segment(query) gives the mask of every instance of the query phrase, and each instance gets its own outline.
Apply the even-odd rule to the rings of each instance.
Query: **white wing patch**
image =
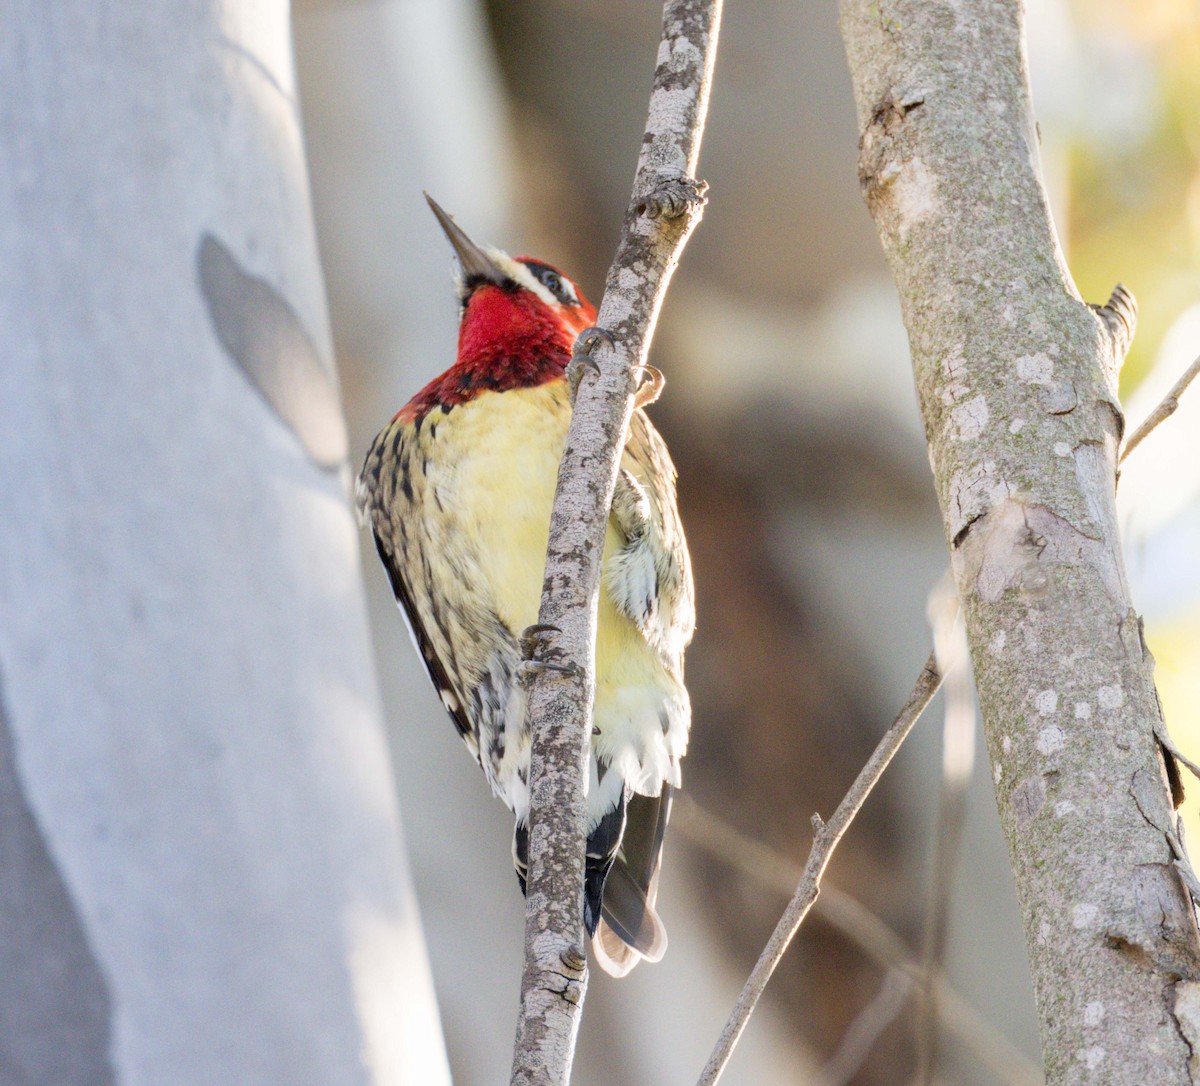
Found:
[[[610,597],[619,610],[630,617],[644,634],[648,633],[658,608],[658,576],[653,549],[646,537],[642,536],[634,539],[609,559],[604,570],[604,585]]]

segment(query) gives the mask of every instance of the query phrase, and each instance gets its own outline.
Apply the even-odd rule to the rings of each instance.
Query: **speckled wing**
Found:
[[[636,410],[632,420],[615,487],[612,516],[625,543],[605,561],[604,588],[619,610],[630,618],[679,684],[683,681],[683,653],[694,632],[694,594],[690,564],[675,495],[676,472],[664,442],[643,411]],[[655,910],[658,877],[671,802],[672,787],[666,781],[657,796],[630,795],[625,830],[605,888],[602,921],[592,942],[597,961],[610,976],[624,976],[641,960],[659,961],[666,949],[667,934]],[[664,729],[671,728],[671,716],[681,715],[685,736],[689,712],[685,693],[681,701],[664,705]]]
[[[675,496],[676,472],[665,443],[644,412],[640,409],[634,412],[614,491],[613,516],[626,542],[605,566],[605,588],[619,609],[632,619],[675,677],[683,679],[683,653],[694,632],[694,593],[690,563]]]
[[[397,541],[407,554],[408,544],[389,510],[401,492],[410,504],[414,497],[408,474],[414,435],[411,426],[394,422],[378,435],[369,451],[357,483],[356,502],[360,518],[370,524],[376,548],[411,636],[434,686],[456,729],[478,761],[478,737],[466,714],[461,693],[454,685],[417,606],[410,583],[411,574],[401,568],[402,556],[396,553]]]

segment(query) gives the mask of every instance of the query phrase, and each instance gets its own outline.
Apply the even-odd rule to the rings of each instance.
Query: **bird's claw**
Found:
[[[677,177],[662,181],[638,203],[636,210],[650,219],[676,219],[702,207],[707,203],[708,182],[687,177]]]
[[[662,371],[651,365],[645,364],[638,371],[638,386],[634,395],[634,403],[635,409],[639,409],[655,402],[659,399],[665,386],[665,377]]]
[[[570,401],[572,405],[576,402],[580,385],[586,371],[591,371],[598,378],[600,374],[600,369],[596,362],[585,355],[573,355],[566,371]]]
[[[614,345],[613,336],[606,330],[599,327],[590,327],[585,329],[577,336],[566,372],[571,403],[574,404],[585,372],[590,371],[598,378],[601,372],[598,365],[590,355],[602,341],[611,349]]]
[[[570,676],[581,675],[581,669],[573,663],[561,664],[548,661],[525,659],[519,664],[519,673],[521,680],[528,683],[537,673],[550,672]]]
[[[558,627],[550,624],[535,624],[527,627],[523,630],[519,638],[519,642],[523,659],[532,660],[540,650],[554,651],[553,644],[554,636],[562,632]]]
[[[561,658],[564,652],[555,645],[556,636],[562,632],[557,626],[546,624],[536,624],[528,627],[520,634],[519,641],[523,657],[519,667],[519,673],[522,680],[527,682],[538,672],[550,672],[572,676],[580,674],[580,668],[572,662],[560,663],[555,657]]]
[[[596,326],[586,328],[580,332],[576,339],[573,350],[573,357],[590,355],[595,349],[598,344],[602,342],[611,349],[615,346],[612,334],[604,328]]]

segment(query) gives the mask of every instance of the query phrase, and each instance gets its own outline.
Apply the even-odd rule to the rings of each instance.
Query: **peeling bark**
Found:
[[[946,536],[966,618],[998,803],[1015,871],[1039,1011],[1048,1084],[1196,1082],[1194,983],[1200,975],[1200,951],[1194,913],[1173,853],[1174,817],[1156,733],[1161,721],[1152,668],[1125,578],[1114,506],[1117,457],[1123,430],[1116,378],[1134,328],[1134,301],[1121,289],[1100,310],[1082,303],[1061,255],[1039,174],[1038,152],[1024,61],[1020,3],[976,0],[943,5],[842,0],[842,20],[861,127],[860,181],[899,289]]]

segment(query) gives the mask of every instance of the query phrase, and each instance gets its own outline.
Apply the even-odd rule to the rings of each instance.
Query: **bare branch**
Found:
[[[819,893],[820,881],[837,845],[915,723],[941,685],[942,678],[937,666],[936,655],[931,653],[920,674],[907,702],[894,722],[882,738],[829,821],[824,823],[817,814],[813,816],[814,838],[800,883],[747,981],[698,1082],[700,1086],[711,1086],[718,1081],[746,1024],[771,976]]]
[[[1200,371],[1200,355],[1192,363],[1164,398],[1126,441],[1120,457],[1120,463],[1155,429],[1178,409],[1180,399]]]
[[[708,852],[740,873],[789,896],[802,875],[800,865],[775,850],[742,833],[685,794],[677,796],[673,825],[697,848]],[[1039,1069],[967,1002],[966,998],[939,972],[936,979],[937,1005],[942,1022],[951,1033],[966,1046],[999,1081],[1016,1086],[1041,1086],[1043,1079]],[[814,916],[831,926],[878,964],[889,969],[901,969],[915,982],[921,967],[906,942],[879,917],[851,895],[826,881],[813,905]]]
[[[603,544],[619,462],[659,309],[682,249],[700,217],[705,185],[693,179],[707,110],[722,0],[667,0],[647,125],[620,244],[607,278],[597,322],[606,334],[594,338],[588,369],[596,375],[576,377],[577,398],[560,470],[552,517],[539,625],[558,630],[554,646],[557,668],[533,670],[527,694],[532,731],[530,857],[521,1002],[512,1072],[513,1084],[559,1086],[568,1080],[587,978],[581,923],[585,826],[583,792],[595,681],[595,635]]]

